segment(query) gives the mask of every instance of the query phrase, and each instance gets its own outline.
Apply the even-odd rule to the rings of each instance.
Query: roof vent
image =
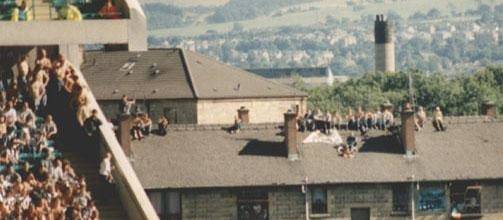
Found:
[[[202,62],[198,60],[196,60],[197,65],[198,64],[202,64]]]
[[[219,90],[217,88],[213,88],[213,91],[216,92]]]
[[[235,91],[239,91],[240,89],[240,83],[238,83],[236,87],[234,89]]]
[[[118,89],[114,89],[113,92],[113,94],[117,94],[119,91]]]
[[[134,71],[133,70],[129,70],[126,75],[130,75],[133,74]]]
[[[153,63],[151,66],[151,69],[153,69],[157,67],[157,63]]]
[[[157,69],[153,71],[152,74],[153,75],[157,75],[161,72],[159,71],[161,70]]]
[[[269,90],[273,89],[269,86],[267,86],[267,89]]]
[[[154,89],[152,92],[153,94],[154,92],[154,94],[158,92],[158,89]]]

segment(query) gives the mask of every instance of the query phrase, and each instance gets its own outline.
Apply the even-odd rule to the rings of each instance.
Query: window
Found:
[[[451,210],[453,213],[468,214],[481,214],[481,200],[480,191],[481,187],[476,185],[471,185],[468,183],[463,183],[455,183],[451,184],[450,188]]]
[[[312,214],[323,214],[327,213],[327,190],[323,188],[317,187],[316,188],[312,188],[311,193],[311,200],[312,205],[311,206],[311,210]]]
[[[398,213],[404,214],[408,213],[409,209],[410,191],[410,186],[407,184],[397,184],[399,185],[394,185],[392,191],[393,196],[392,198],[393,208],[393,212]]]
[[[445,190],[442,188],[430,187],[426,187],[428,188],[423,188],[418,191],[418,196],[417,209],[420,211],[444,211],[446,202],[445,197]]]
[[[162,192],[150,192],[149,191],[148,196],[156,212],[159,216],[162,220],[163,218],[163,205],[162,196]]]
[[[179,192],[171,191],[167,192],[159,191],[152,192],[148,192],[148,196],[154,208],[160,219],[177,220],[181,220],[181,204],[180,206],[181,198]]]
[[[268,192],[263,190],[245,190],[238,193],[238,202],[237,206],[238,208],[238,220],[268,220]]]
[[[166,197],[167,205],[166,203],[167,215],[169,220],[180,220],[181,218],[181,204],[180,193],[175,191],[171,191],[166,193]]]

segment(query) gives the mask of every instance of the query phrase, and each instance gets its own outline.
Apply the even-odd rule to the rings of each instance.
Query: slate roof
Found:
[[[308,95],[295,89],[266,79],[245,71],[222,63],[197,53],[180,49],[156,49],[143,52],[132,52],[124,51],[108,52],[94,51],[85,53],[85,63],[80,67],[97,100],[119,100],[124,93],[131,97],[145,99],[209,99],[232,98],[260,98],[283,97],[303,97]],[[135,65],[128,67],[127,63]]]
[[[133,142],[134,161],[133,166],[143,186],[148,189],[253,186],[299,185],[306,175],[311,183],[326,184],[353,183],[408,182],[413,174],[418,181],[442,181],[470,179],[503,179],[503,165],[501,161],[503,154],[503,121],[487,123],[477,122],[449,124],[447,132],[436,132],[430,127],[416,134],[418,154],[412,159],[406,159],[395,138],[374,130],[371,138],[359,146],[360,150],[353,159],[340,158],[333,146],[326,144],[303,144],[301,161],[290,161],[286,158],[282,143],[283,137],[279,135],[280,130],[269,127],[262,129],[247,129],[238,134],[232,135],[221,130],[207,129],[209,130],[188,129],[181,131],[172,131],[166,137],[151,136],[139,142]]]

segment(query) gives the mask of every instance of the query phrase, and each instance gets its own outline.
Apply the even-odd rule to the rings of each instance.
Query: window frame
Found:
[[[392,214],[395,215],[400,215],[404,216],[409,214],[411,206],[410,208],[411,202],[410,204],[411,196],[411,188],[410,184],[396,184],[392,185]],[[406,203],[400,205],[404,200],[405,202]],[[400,198],[398,197],[402,196],[405,198]],[[401,209],[397,207],[405,207]],[[403,195],[398,195],[401,194]]]
[[[310,214],[317,215],[329,214],[328,213],[328,191],[326,187],[316,186],[310,188],[310,204],[311,202],[310,209]],[[316,190],[320,190],[323,193],[324,197],[324,204],[320,205],[321,208],[318,210],[319,209],[315,209],[315,200],[314,193]]]

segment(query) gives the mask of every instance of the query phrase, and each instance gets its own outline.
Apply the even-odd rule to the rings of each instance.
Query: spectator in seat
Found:
[[[40,49],[37,54],[37,57],[35,63],[38,66],[42,69],[46,71],[50,70],[52,68],[52,64],[50,60],[47,56],[47,51],[44,49]]]
[[[59,18],[61,19],[73,21],[81,21],[82,19],[82,15],[79,9],[75,6],[69,3],[67,3],[59,9],[58,14],[59,14]]]
[[[433,114],[433,125],[437,132],[438,131],[445,131],[445,127],[443,121],[443,115],[441,110],[440,107],[437,106],[434,111]]]
[[[18,122],[22,125],[27,125],[29,117],[30,118],[35,119],[36,117],[35,113],[32,111],[30,107],[28,102],[24,102],[23,105],[22,109],[19,113]],[[34,122],[33,119],[32,121]]]
[[[114,6],[112,0],[107,0],[104,6],[98,11],[99,16],[105,19],[119,19],[120,17],[120,13],[117,8],[118,7]]]
[[[58,129],[56,124],[53,120],[52,114],[51,116],[50,114],[46,116],[43,126],[42,125],[44,133],[45,132],[48,139],[54,139],[58,132]]]
[[[169,124],[169,123],[168,119],[164,116],[161,116],[158,121],[158,126],[159,134],[164,136],[165,135],[167,134],[167,128]]]
[[[22,1],[20,5],[12,10],[11,21],[28,21],[32,20],[32,15],[31,10],[27,8],[27,4],[26,1]]]
[[[7,127],[11,127],[14,126],[14,125],[17,120],[17,113],[14,107],[14,105],[13,101],[8,101],[6,106],[3,112],[3,116],[4,115],[6,119]]]

